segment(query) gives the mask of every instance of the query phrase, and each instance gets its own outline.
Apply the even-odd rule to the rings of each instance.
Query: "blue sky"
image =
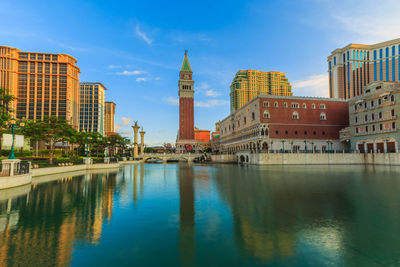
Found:
[[[179,1],[18,1],[1,0],[0,5],[0,44],[15,47],[25,51],[36,51],[69,54],[77,58],[81,81],[100,81],[107,87],[106,99],[116,103],[116,120],[118,131],[124,135],[132,137],[131,122],[137,119],[147,132],[146,143],[152,145],[175,141],[178,125],[177,88],[179,71],[185,49],[189,49],[189,58],[195,79],[195,125],[203,129],[214,129],[214,123],[229,115],[229,85],[238,69],[254,69],[285,72],[293,86],[295,95],[328,96],[327,57],[331,51],[351,43],[363,43],[370,44],[400,37],[400,2],[391,0],[373,1],[330,1],[326,0],[246,1],[225,0]]]

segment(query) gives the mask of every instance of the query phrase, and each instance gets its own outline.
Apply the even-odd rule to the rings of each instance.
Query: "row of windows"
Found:
[[[299,118],[299,113],[296,111],[295,110],[292,114],[292,119],[298,120]],[[263,116],[263,118],[270,119],[271,117],[269,111],[264,111]],[[327,120],[326,114],[323,112],[321,112],[320,115],[320,120]]]
[[[393,118],[395,116],[395,112],[393,108],[390,113]],[[375,119],[375,115],[373,112],[371,115],[371,121],[374,121]],[[378,118],[381,119],[382,119],[383,115],[382,117],[382,112],[379,112],[378,114]],[[368,122],[368,115],[365,115],[364,118],[364,122]],[[358,123],[358,118],[356,115],[355,119],[355,123]]]
[[[299,103],[292,102],[291,104],[291,108],[298,108],[300,107]],[[263,107],[270,107],[269,101],[264,101],[263,103]],[[324,104],[320,104],[319,107],[319,109],[326,109],[326,105]],[[302,104],[302,108],[306,109],[308,104],[304,103]],[[275,108],[279,107],[279,106],[278,102],[274,102],[274,106]],[[316,104],[312,103],[311,106],[312,109],[316,109]],[[284,102],[284,108],[288,108],[288,103],[286,102]]]
[[[28,59],[28,54],[29,56],[29,58],[33,60],[43,60],[43,59],[48,61],[50,60],[57,61],[58,59],[58,55],[43,54],[29,53],[20,53],[19,56],[20,59]]]
[[[295,135],[298,135],[299,133],[296,129],[294,132]],[[289,131],[287,130],[285,130],[285,135],[288,135],[289,133]],[[313,135],[317,135],[317,131],[313,131],[312,134]],[[278,136],[279,132],[278,129],[277,131],[276,129],[275,134],[277,134]],[[308,132],[306,131],[304,131],[304,135],[308,135]],[[326,135],[326,132],[324,131],[322,131],[322,135]]]
[[[394,95],[391,95],[390,98],[387,95],[382,98],[379,98],[376,102],[375,100],[367,101],[363,102],[365,103],[359,103],[355,105],[354,106],[354,110],[357,111],[358,109],[363,107],[364,109],[371,108],[375,107],[375,103],[377,103],[378,106],[382,104],[384,101],[388,101],[390,99],[391,102],[394,102],[395,100],[395,99]]]
[[[371,127],[367,126],[363,127],[358,127],[354,130],[356,130],[356,133],[368,133],[370,128],[372,132],[375,132],[378,127],[375,126],[377,125],[372,125]],[[390,126],[390,124],[384,124],[386,125],[380,124],[379,125],[379,130],[381,131],[385,129],[395,129],[396,127],[396,123],[394,122],[392,122]]]

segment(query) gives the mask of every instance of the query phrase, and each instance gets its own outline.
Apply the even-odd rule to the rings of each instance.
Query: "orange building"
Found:
[[[105,104],[105,136],[109,136],[113,134],[114,132],[115,111],[115,103],[106,101]]]
[[[210,130],[201,130],[196,127],[195,126],[194,131],[195,139],[200,146],[204,149],[210,147]]]
[[[13,47],[0,46],[0,87],[5,88],[18,99],[12,105],[16,118],[25,118],[31,120],[41,120],[46,116],[55,116],[65,119],[70,122],[73,127],[79,128],[79,77],[80,69],[75,65],[77,61],[74,57],[64,54],[57,54],[30,52],[23,52]]]

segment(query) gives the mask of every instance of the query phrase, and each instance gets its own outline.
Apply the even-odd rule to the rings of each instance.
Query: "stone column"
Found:
[[[367,143],[364,143],[364,153],[368,153],[367,147]]]
[[[144,131],[143,130],[143,126],[140,132],[141,138],[141,142],[140,151],[141,153],[139,154],[143,155],[144,153],[144,136],[146,132]]]
[[[384,145],[384,149],[383,153],[386,153],[387,151],[387,143],[385,140]]]
[[[398,153],[399,151],[398,147],[398,143],[399,142],[395,141],[395,152]]]
[[[132,127],[134,131],[134,156],[133,154],[134,160],[138,158],[138,131],[140,127],[139,125],[138,127],[137,121],[135,121],[135,125],[133,126]]]
[[[373,145],[373,149],[374,153],[377,153],[377,145],[374,141]]]

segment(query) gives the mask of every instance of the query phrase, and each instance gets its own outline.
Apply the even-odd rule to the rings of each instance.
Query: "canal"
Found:
[[[0,191],[0,266],[227,266],[396,266],[400,264],[400,168],[380,166],[262,166],[176,164],[141,164],[121,167],[120,169],[85,173],[64,174],[35,178],[32,185]]]

